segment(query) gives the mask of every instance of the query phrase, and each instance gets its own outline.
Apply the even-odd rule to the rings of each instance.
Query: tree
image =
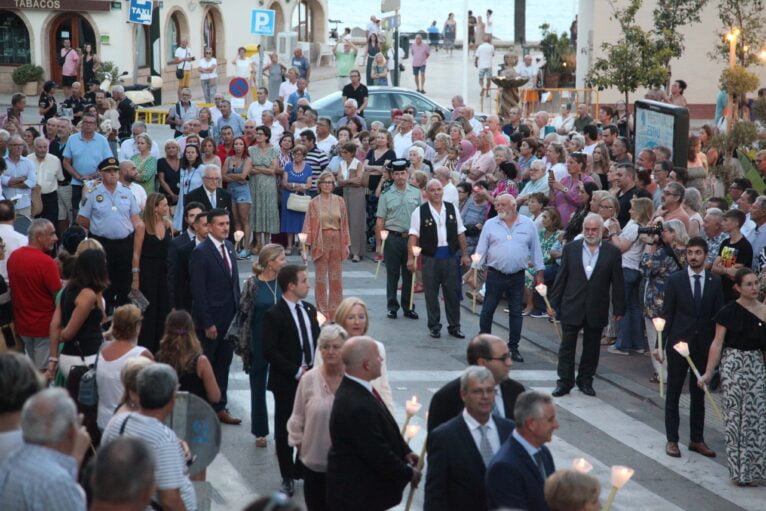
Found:
[[[617,21],[620,27],[622,36],[615,44],[606,42],[600,45],[606,56],[596,60],[585,79],[590,86],[601,89],[614,87],[624,94],[626,105],[630,93],[641,87],[651,87],[666,84],[669,74],[665,63],[672,57],[672,51],[657,39],[653,33],[644,30],[634,22],[636,14],[642,4],[642,0],[630,0],[625,8],[618,9],[614,0],[608,0],[612,10],[612,19]]]
[[[713,59],[719,59],[728,62],[729,56],[729,43],[726,39],[726,34],[733,28],[739,28],[740,32],[735,52],[738,63],[745,67],[759,63],[758,53],[761,48],[762,41],[766,40],[766,16],[764,12],[765,2],[761,0],[719,0],[718,7],[718,12],[723,28],[717,32],[719,38],[714,50],[709,56]]]
[[[665,65],[669,67],[670,59],[681,57],[685,49],[684,42],[684,36],[678,31],[680,27],[700,22],[701,11],[709,0],[657,0],[657,4],[653,11],[654,29],[659,46],[670,50]]]

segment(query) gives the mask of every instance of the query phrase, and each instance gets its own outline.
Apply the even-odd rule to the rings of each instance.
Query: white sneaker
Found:
[[[621,350],[615,347],[615,345],[610,345],[607,349],[608,352],[613,354],[626,356],[630,354],[629,352]]]

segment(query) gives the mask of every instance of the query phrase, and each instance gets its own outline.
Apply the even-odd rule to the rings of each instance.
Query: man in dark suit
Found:
[[[495,398],[495,382],[490,370],[484,367],[469,366],[460,377],[460,395],[465,405],[462,413],[436,428],[428,436],[428,470],[426,480],[424,511],[462,511],[470,509],[477,511],[486,511],[486,495],[484,484],[486,466],[514,429],[514,422],[492,415]]]
[[[275,403],[274,424],[276,450],[282,481],[281,491],[289,495],[294,493],[294,480],[300,476],[299,461],[296,465],[293,448],[288,444],[287,421],[292,413],[295,396],[299,380],[313,365],[319,331],[316,308],[304,300],[309,293],[310,287],[306,267],[301,265],[287,265],[279,271],[277,282],[282,292],[282,299],[266,311],[263,324],[269,327],[263,329],[263,347],[264,357],[270,364],[268,388],[273,394]]]
[[[592,385],[598,364],[600,352],[600,340],[603,329],[608,323],[608,308],[605,300],[611,293],[614,318],[619,319],[625,312],[624,282],[620,250],[609,242],[602,241],[603,221],[599,215],[591,213],[587,215],[583,223],[583,239],[568,243],[564,248],[561,259],[561,267],[556,277],[550,299],[552,309],[547,312],[553,318],[559,310],[558,318],[562,326],[562,340],[559,351],[557,386],[551,395],[558,397],[568,394],[575,383],[582,392],[589,396],[596,396]],[[583,329],[583,345],[578,375],[575,381],[574,361],[578,334]]]
[[[467,350],[468,365],[485,367],[491,371],[495,384],[496,396],[492,414],[501,418],[512,419],[516,399],[524,390],[524,386],[508,376],[512,363],[507,343],[499,337],[489,334],[479,334],[469,342]],[[442,424],[459,415],[465,406],[461,396],[461,387],[460,378],[456,378],[445,385],[435,393],[430,402],[427,420],[427,429],[429,433]]]
[[[559,427],[556,417],[556,410],[551,396],[533,391],[528,391],[518,397],[514,414],[516,427],[489,463],[485,480],[488,509],[510,508],[532,511],[549,511],[544,496],[544,482],[556,469],[549,449],[543,444],[551,442],[553,431]]]
[[[375,341],[369,337],[352,337],[343,345],[342,354],[346,373],[336,393],[330,417],[330,434],[332,446],[328,456],[327,479],[327,505],[334,511],[384,511],[401,503],[404,488],[410,483],[417,487],[422,474],[416,467],[419,457],[412,452],[400,433],[399,427],[370,382],[380,376],[382,361]]]
[[[226,239],[229,233],[229,215],[224,209],[214,209],[208,212],[209,237],[195,247],[190,256],[190,270],[192,301],[192,316],[205,354],[210,361],[221,392],[221,400],[213,406],[222,422],[228,424],[241,424],[241,419],[232,416],[226,408],[229,369],[233,356],[233,348],[231,343],[223,340],[239,304],[240,290],[238,271],[232,244]]]
[[[168,288],[170,296],[170,302],[174,310],[184,310],[191,311],[192,301],[189,280],[189,259],[194,248],[207,237],[207,216],[201,203],[192,202],[185,205],[184,210],[185,224],[189,226],[176,237],[172,239],[168,248],[167,259],[167,270]]]
[[[688,343],[690,356],[698,368],[706,368],[709,349],[715,334],[715,323],[713,318],[724,304],[721,278],[704,269],[708,250],[707,243],[699,236],[688,241],[686,251],[687,269],[676,272],[669,277],[665,292],[662,316],[666,319],[665,331],[668,377],[665,410],[665,423],[667,440],[666,453],[673,457],[680,457],[679,441],[679,398],[688,373],[690,381],[690,437],[689,450],[712,458],[716,454],[705,444],[703,435],[705,406],[704,391],[697,386],[697,380],[688,363],[672,346],[681,341]]]
[[[195,202],[201,203],[206,211],[217,208],[226,210],[232,219],[232,201],[230,193],[221,187],[221,169],[215,165],[206,165],[203,175],[203,185],[192,190],[184,196],[184,204]]]

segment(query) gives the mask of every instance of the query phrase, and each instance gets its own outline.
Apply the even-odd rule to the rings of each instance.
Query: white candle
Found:
[[[324,325],[325,324],[327,320],[325,315],[318,311],[317,312],[317,320],[318,324],[320,327]]]
[[[572,467],[575,470],[581,473],[586,474],[590,472],[593,468],[592,464],[591,464],[584,458],[577,458],[573,460]]]
[[[677,342],[673,347],[682,357],[687,358],[688,358],[690,353],[689,351],[688,344],[685,342]]]
[[[307,240],[308,236],[308,234],[306,233],[298,233],[298,237],[301,244],[305,244]]]
[[[409,415],[414,415],[418,413],[422,406],[423,405],[417,401],[417,396],[413,395],[411,400],[406,400],[406,413]]]
[[[412,248],[412,252],[415,258],[419,257],[420,254],[422,250],[422,248],[418,246],[413,246]]]
[[[414,425],[408,425],[406,428],[405,437],[407,441],[408,442],[418,434],[421,428],[421,426],[413,424]]]
[[[628,467],[622,466],[612,466],[611,471],[611,485],[618,489],[622,488],[631,478],[634,473],[634,469]]]
[[[233,237],[234,237],[235,243],[239,243],[242,239],[244,236],[244,232],[240,230],[238,230],[234,232]]]
[[[478,253],[474,253],[471,257],[474,267],[474,268],[478,268],[479,263],[481,259],[482,255]]]
[[[384,241],[388,238],[389,234],[389,231],[387,230],[381,230],[380,233],[381,240]]]
[[[652,319],[653,324],[655,328],[658,332],[662,332],[664,329],[666,322],[665,318],[660,317],[656,317]]]
[[[535,290],[537,291],[539,295],[545,298],[547,295],[547,286],[542,283],[535,286]]]

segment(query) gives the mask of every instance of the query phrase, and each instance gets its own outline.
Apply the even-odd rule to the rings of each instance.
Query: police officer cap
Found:
[[[100,171],[119,170],[119,164],[117,160],[113,157],[109,157],[100,162],[98,166],[98,170]]]
[[[406,171],[409,166],[409,160],[402,158],[396,159],[390,162],[389,166],[392,172],[401,171]]]

